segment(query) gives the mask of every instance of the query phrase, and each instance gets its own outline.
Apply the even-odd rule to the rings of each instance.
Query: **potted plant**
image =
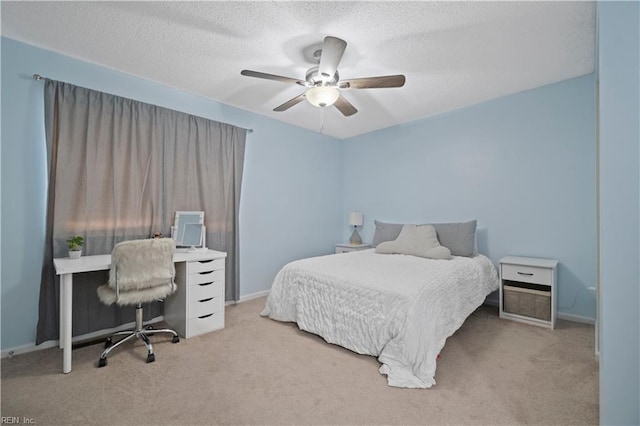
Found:
[[[67,240],[69,251],[69,257],[72,259],[76,259],[81,258],[82,248],[84,241],[82,236],[72,236]]]

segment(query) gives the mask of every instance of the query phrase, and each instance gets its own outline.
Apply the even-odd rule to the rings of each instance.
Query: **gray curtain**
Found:
[[[150,237],[158,231],[168,237],[175,213],[180,210],[204,210],[208,248],[227,252],[226,300],[239,300],[238,217],[246,134],[245,129],[136,101],[51,80],[45,80],[45,126],[49,173],[46,232],[36,344],[59,338],[59,277],[55,276],[52,258],[68,256],[66,240],[73,235],[84,236],[83,255],[109,254],[116,243],[125,240]],[[73,335],[79,335],[133,321],[135,317],[134,307],[108,307],[100,303],[96,295],[96,288],[107,281],[107,271],[74,275],[73,302]],[[145,306],[145,320],[163,314],[161,303]]]

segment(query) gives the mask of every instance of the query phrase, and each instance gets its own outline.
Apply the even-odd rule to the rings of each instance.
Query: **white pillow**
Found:
[[[382,254],[402,254],[434,259],[451,259],[451,252],[448,248],[441,246],[438,240],[435,228],[431,225],[414,225],[408,224],[403,226],[402,230],[396,240],[384,242],[377,245],[375,251]]]

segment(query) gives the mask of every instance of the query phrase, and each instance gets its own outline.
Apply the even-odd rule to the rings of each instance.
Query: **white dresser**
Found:
[[[225,292],[225,267],[226,253],[217,251],[209,250],[194,260],[176,263],[176,279],[177,289],[175,293],[165,299],[164,314],[165,321],[182,336],[187,338],[224,328]]]

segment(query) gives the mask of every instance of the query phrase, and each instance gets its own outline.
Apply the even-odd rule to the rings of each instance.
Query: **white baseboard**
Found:
[[[37,351],[59,346],[59,340],[51,340],[43,343],[39,345],[35,345],[35,342],[28,344],[15,347],[5,350],[1,351],[1,358],[11,357],[15,355]]]
[[[557,318],[560,319],[569,321],[574,322],[582,323],[586,324],[595,325],[595,319],[587,317],[559,312],[557,314]]]
[[[269,294],[270,290],[266,290],[264,291],[258,292],[243,296],[242,295],[239,301],[239,302],[243,302],[267,296]]]
[[[269,294],[270,290],[265,290],[267,291],[263,291],[250,294],[239,297],[241,298],[237,301],[228,301],[224,304],[226,305],[231,305],[244,302],[267,296]]]
[[[593,325],[595,325],[595,319],[587,317],[559,312],[557,312],[557,318],[560,319],[569,321],[574,322],[583,323]],[[484,302],[485,305],[493,306],[498,307],[500,302],[497,300],[487,298]]]
[[[3,350],[1,353],[1,358],[9,357],[9,358],[15,355],[48,349],[54,347],[59,347],[59,340],[49,340],[37,346],[35,342],[28,344]],[[100,330],[78,336],[74,336],[71,343],[75,343],[92,340],[108,335],[121,330],[131,329],[135,327],[135,321],[113,328]],[[150,324],[164,320],[164,316],[160,316],[144,322],[144,324]]]
[[[33,343],[7,349],[1,352],[1,358],[10,357],[16,355],[59,346],[59,340],[51,340],[38,345]],[[124,329],[133,328],[136,322],[131,322],[112,329],[101,330],[75,337],[72,340],[73,343],[94,339]],[[595,324],[595,320],[591,318],[571,314],[561,313],[557,313],[558,319],[560,319],[593,325]],[[241,296],[237,302],[231,301],[225,303],[228,305],[245,302],[269,295],[270,290],[263,291]],[[484,304],[498,307],[498,301],[493,299],[485,299]],[[163,315],[144,323],[152,323],[163,320]]]
[[[37,346],[34,342],[27,344],[2,350],[0,354],[1,358],[11,357],[15,355],[37,351],[59,346],[59,340],[49,340]],[[76,343],[97,338],[108,335],[114,332],[135,327],[135,322],[131,322],[115,328],[96,331],[82,335],[73,337],[72,342]],[[241,296],[240,300],[236,302],[232,301],[226,302],[226,305],[245,302],[251,300],[262,297],[267,296],[270,290],[268,290]],[[159,316],[149,321],[145,321],[145,323],[152,323],[163,320],[165,316]]]

